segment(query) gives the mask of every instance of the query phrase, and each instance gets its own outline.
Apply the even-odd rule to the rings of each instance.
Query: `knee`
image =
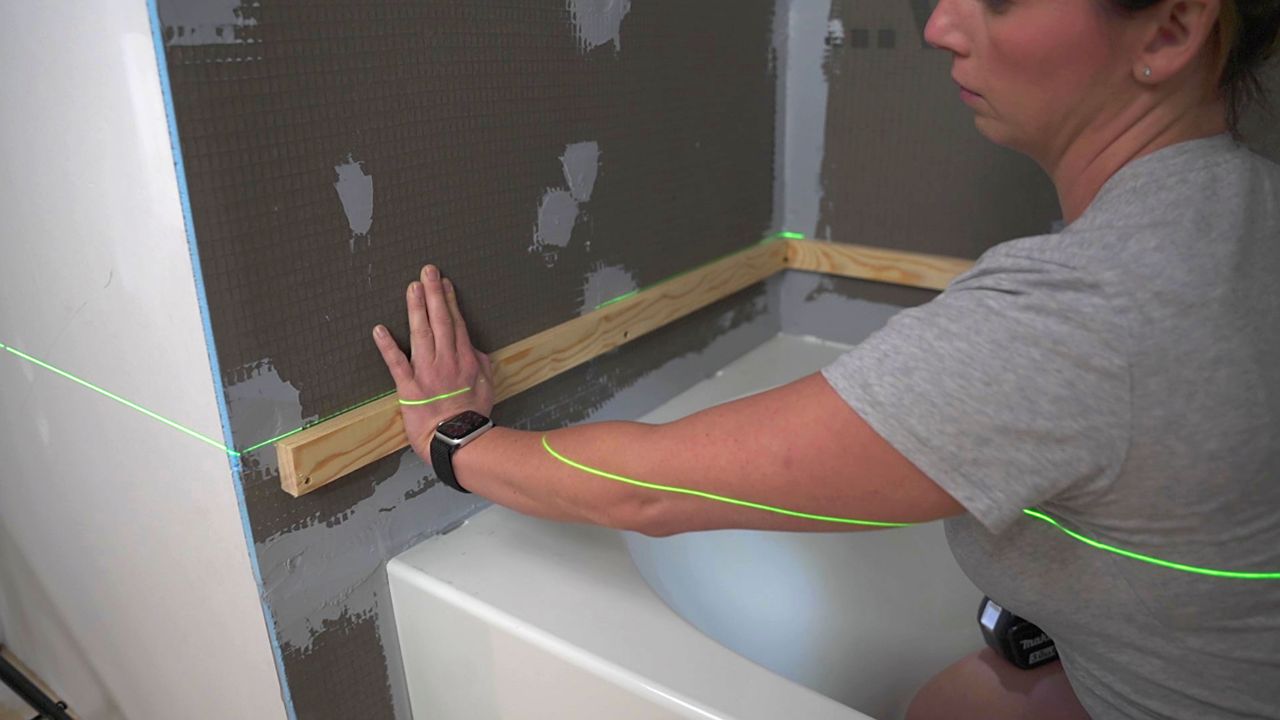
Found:
[[[1044,720],[1088,720],[1088,715],[1079,704],[1059,663],[1054,663],[1028,671],[1018,669],[987,647],[960,659],[927,681],[917,692],[907,709],[906,720],[992,720],[1034,717]]]
[[[948,666],[931,678],[917,690],[906,711],[905,720],[937,720],[941,718],[952,718],[959,720],[975,716],[975,697],[980,691],[982,671],[978,659],[979,654],[988,650],[982,650],[964,657]]]

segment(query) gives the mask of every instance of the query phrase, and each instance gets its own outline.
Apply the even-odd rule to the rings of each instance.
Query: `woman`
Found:
[[[1280,582],[1205,574],[1280,570],[1280,329],[1280,167],[1242,148],[1227,134],[1263,60],[1276,46],[1279,0],[941,0],[926,29],[926,41],[954,54],[953,75],[982,135],[1034,158],[1055,182],[1067,226],[1059,234],[1013,240],[994,248],[931,303],[904,312],[831,367],[787,386],[659,426],[612,422],[541,433],[480,428],[493,403],[488,358],[472,348],[451,284],[429,265],[408,292],[412,363],[381,325],[373,335],[397,385],[410,444],[450,484],[535,516],[631,529],[653,535],[719,528],[831,531],[870,529],[771,512],[603,479],[581,467],[806,512],[874,521],[917,522],[946,518],[948,539],[960,565],[985,593],[1050,634],[1063,661],[1024,672],[985,650],[960,660],[921,688],[908,714],[912,718],[1217,718],[1280,717]],[[1171,568],[1100,550],[1022,511],[1032,506],[1096,542],[1180,564]],[[461,449],[434,438],[438,423],[445,436],[475,440]]]

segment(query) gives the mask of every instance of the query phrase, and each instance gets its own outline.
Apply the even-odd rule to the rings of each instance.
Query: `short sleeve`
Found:
[[[1103,282],[1067,265],[992,251],[930,303],[898,313],[880,330],[822,371],[830,385],[887,441],[954,498],[991,532],[1000,532],[1022,515],[1020,511],[1072,489],[1109,484],[1125,458],[1130,432],[1130,393],[1127,326],[1109,299]]]

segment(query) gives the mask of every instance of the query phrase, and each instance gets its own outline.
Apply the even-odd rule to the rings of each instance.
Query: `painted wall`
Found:
[[[0,351],[0,595],[5,642],[84,719],[283,718],[285,713],[226,453],[29,362],[6,349]],[[146,3],[100,0],[10,5],[0,33],[0,96],[6,98],[0,126],[0,189],[4,210],[0,225],[0,343],[43,360],[219,441],[222,432],[181,210]]]

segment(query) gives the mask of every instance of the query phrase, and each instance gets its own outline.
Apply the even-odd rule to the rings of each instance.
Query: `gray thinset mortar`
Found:
[[[426,478],[430,472],[416,454],[401,453],[393,476],[376,484],[374,495],[344,511],[341,523],[314,525],[278,534],[257,545],[263,569],[264,593],[278,619],[277,632],[284,653],[291,656],[310,653],[314,639],[344,619],[372,618],[384,653],[395,717],[408,717],[408,704],[385,571],[385,561],[425,537],[435,534],[483,505],[482,499],[457,493]],[[329,571],[335,565],[343,568],[342,574]]]
[[[263,569],[264,592],[282,621],[278,627],[281,644],[305,653],[326,622],[337,619],[343,613],[358,615],[374,609],[374,601],[367,580],[381,571],[383,562],[421,538],[436,533],[483,502],[481,498],[458,493],[425,478],[431,472],[417,455],[407,452],[398,454],[393,475],[377,484],[373,495],[342,512],[341,522],[318,523],[295,530],[280,532],[257,544]],[[333,562],[345,568],[342,574],[321,572]]]
[[[350,504],[338,515],[298,522],[255,543],[263,575],[263,595],[277,622],[277,637],[291,673],[308,673],[310,665],[333,651],[333,644],[356,649],[352,662],[359,664],[368,682],[382,683],[388,700],[388,716],[408,717],[408,707],[392,611],[389,605],[384,567],[385,560],[426,536],[440,532],[481,507],[482,500],[443,489],[419,459],[406,452],[382,462],[368,496]],[[533,421],[538,426],[639,416],[771,337],[779,328],[775,289],[743,292],[692,318],[694,324],[657,331],[648,344],[645,337],[607,357],[609,363],[653,355],[656,348],[670,348],[674,337],[712,338],[696,342],[698,349],[677,355],[637,377],[614,385],[610,374],[587,372],[585,377],[561,376],[567,385],[606,385],[603,399],[558,420],[551,414],[541,414]],[[229,372],[228,401],[241,431],[254,437],[268,437],[295,426],[303,419],[297,391],[278,375],[268,359]],[[278,481],[273,447],[267,446],[245,457],[255,476],[266,476],[270,485]],[[300,717],[329,717],[318,710],[329,699],[311,692],[299,704]],[[369,668],[369,653],[381,660],[385,667]],[[516,414],[526,416],[528,411],[516,408]]]
[[[547,188],[539,204],[537,223],[534,230],[534,239],[530,251],[543,253],[548,266],[554,265],[556,254],[548,245],[563,248],[569,244],[575,226],[582,214],[581,205],[590,200],[599,173],[600,151],[599,144],[593,141],[573,143],[567,146],[560,159],[568,189],[560,188]]]
[[[587,275],[583,290],[582,315],[593,311],[600,305],[637,289],[637,282],[633,275],[623,267],[600,264],[595,266]]]
[[[244,42],[240,32],[245,28],[257,25],[254,17],[246,17],[241,12],[243,3],[239,0],[180,0],[182,23],[168,26],[166,43],[176,45],[191,45],[222,44]]]
[[[615,50],[621,50],[621,27],[624,19],[631,9],[631,0],[569,0],[569,5],[577,35],[584,51],[612,42]]]
[[[483,505],[482,499],[453,492],[438,485],[423,462],[410,452],[398,455],[392,476],[375,484],[373,495],[349,508],[338,518],[281,531],[256,544],[263,580],[262,594],[277,620],[277,638],[285,655],[307,655],[318,635],[344,621],[372,620],[388,664],[389,690],[395,717],[408,717],[408,705],[384,569],[385,560],[429,535],[435,534]],[[301,425],[302,412],[296,389],[276,375],[268,360],[239,370],[243,381],[227,386],[228,404],[240,428],[266,438]],[[274,468],[274,451],[269,446],[256,453],[263,465]],[[343,573],[327,572],[334,566],[343,566]]]
[[[365,173],[362,163],[354,159],[349,153],[346,160],[335,167],[336,178],[334,185],[352,233],[351,248],[354,253],[357,239],[368,234],[373,221],[373,193],[374,189],[373,178]]]
[[[485,506],[482,498],[464,495],[439,485],[426,465],[415,455],[406,451],[387,461],[395,463],[391,476],[376,483],[372,494],[329,520],[292,527],[256,543],[264,582],[262,591],[277,620],[277,635],[285,657],[306,657],[328,632],[346,632],[343,627],[372,623],[387,666],[388,685],[395,717],[408,717],[408,704],[385,571],[386,560],[422,539],[438,533]],[[711,325],[714,338],[702,349],[677,356],[622,388],[581,417],[581,422],[637,418],[772,337],[779,329],[779,314],[769,301],[778,294],[773,290],[743,297],[751,309],[751,320],[740,323],[741,311],[719,311]],[[288,426],[302,413],[295,389],[277,377],[267,361],[241,371],[245,380],[229,387],[228,394],[238,422],[266,434]],[[276,462],[270,446],[257,453],[263,465],[270,467]]]
[[[574,143],[568,146],[561,158],[561,162],[570,193],[576,201],[585,203],[590,200],[600,169],[600,145],[594,141]]]
[[[547,245],[563,248],[569,244],[574,226],[577,220],[579,208],[578,203],[567,189],[548,189],[543,195],[539,204],[533,244],[530,251],[542,251]]]
[[[810,336],[853,345],[861,342],[886,323],[888,319],[906,306],[927,302],[937,294],[932,291],[907,289],[907,293],[898,294],[893,301],[876,301],[870,298],[887,286],[814,273],[797,271],[787,271],[775,277],[781,331],[788,334]]]
[[[264,359],[256,363],[238,368],[232,376],[235,382],[227,385],[226,390],[228,413],[236,417],[238,426],[245,437],[259,439],[243,446],[248,448],[257,443],[293,430],[316,417],[303,418],[298,390],[280,378],[270,359]]]

